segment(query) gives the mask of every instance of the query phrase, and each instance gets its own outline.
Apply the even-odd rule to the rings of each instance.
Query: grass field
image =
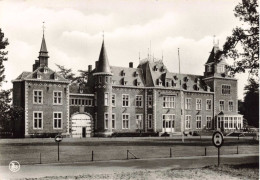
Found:
[[[138,158],[142,159],[155,158],[177,157],[198,156],[204,156],[206,147],[206,155],[217,155],[217,149],[213,147],[210,138],[201,139],[198,137],[194,138],[186,139],[184,144],[180,139],[166,138],[103,138],[97,139],[93,138],[89,139],[64,139],[62,143],[60,143],[60,162],[84,162],[91,161],[92,157],[92,150],[94,153],[94,161],[119,160],[127,159],[127,149]],[[0,140],[0,165],[8,165],[10,161],[14,160],[18,161],[22,164],[54,163],[57,162],[57,145],[53,139],[15,139],[11,140]],[[247,138],[240,138],[239,142],[237,138],[227,138],[224,145],[221,149],[221,154],[237,154],[237,147],[239,154],[259,154],[259,146],[257,141]],[[133,157],[129,152],[128,157],[133,159]]]
[[[250,180],[259,179],[259,169],[258,164],[244,164],[242,165],[223,165],[219,167],[211,166],[203,168],[189,169],[182,169],[160,170],[138,170],[131,172],[106,173],[94,174],[85,174],[74,176],[50,176],[39,178],[39,180],[56,179],[56,180],[61,179],[87,179],[92,180],[96,179],[101,180],[118,179],[135,180],[133,179],[152,180],[156,180],[179,179],[210,180],[214,179],[215,180],[226,180],[224,179],[233,180],[239,179]],[[28,180],[31,178],[25,178]]]

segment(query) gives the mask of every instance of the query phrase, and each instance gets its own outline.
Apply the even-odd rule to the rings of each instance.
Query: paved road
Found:
[[[191,157],[183,157],[152,159],[125,160],[105,161],[88,162],[80,163],[66,163],[60,164],[56,163],[52,164],[36,165],[22,165],[20,171],[16,173],[9,171],[8,166],[0,166],[0,179],[2,180],[16,178],[32,178],[50,176],[61,176],[89,174],[109,174],[122,171],[126,172],[140,170],[148,170],[169,169],[198,168],[217,164],[217,156],[195,156]],[[240,154],[238,155],[223,155],[221,158],[221,163],[224,164],[259,163],[259,154]]]

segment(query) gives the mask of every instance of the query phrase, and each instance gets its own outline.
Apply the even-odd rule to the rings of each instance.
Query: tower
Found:
[[[102,44],[102,45],[98,61],[96,63],[96,69],[94,74],[93,74],[95,82],[95,94],[96,118],[95,125],[97,133],[95,134],[101,134],[106,136],[111,134],[112,132],[112,106],[111,102],[112,94],[112,82],[111,77],[112,75],[108,60],[104,42],[104,38]]]

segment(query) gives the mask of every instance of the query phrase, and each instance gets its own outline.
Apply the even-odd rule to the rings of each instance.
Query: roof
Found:
[[[113,74],[112,79],[113,86],[114,85],[120,85],[133,86],[137,86],[137,85],[137,83],[140,83],[138,86],[144,86],[144,82],[143,73],[141,68],[132,68],[120,67],[112,66],[111,69]],[[124,80],[127,83],[125,84],[124,85]]]
[[[93,93],[93,92],[90,87],[83,84],[76,83],[72,83],[69,88],[69,92],[71,93],[80,94],[89,94]]]
[[[43,56],[44,57],[49,57],[48,54],[47,48],[44,35],[43,36],[41,46],[39,54],[39,57]]]
[[[243,115],[236,113],[238,112],[227,111],[223,112],[222,110],[218,115],[229,115],[227,116],[234,115],[238,115],[242,116]]]
[[[104,40],[103,40],[101,49],[98,62],[97,71],[96,71],[97,73],[102,72],[107,73],[111,73],[111,71],[108,60],[106,51],[104,43]]]
[[[68,82],[70,81],[64,78],[60,75],[46,66],[42,67],[38,67],[34,72],[24,72],[18,76],[15,80],[44,80],[53,81],[66,82],[70,83]],[[37,78],[37,75],[40,75],[40,79]]]

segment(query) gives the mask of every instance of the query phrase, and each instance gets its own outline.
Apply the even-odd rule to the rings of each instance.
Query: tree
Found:
[[[75,75],[76,74],[72,73],[72,69],[68,69],[63,66],[56,64],[56,65],[59,69],[58,73],[64,77],[65,79],[70,80],[73,82],[75,79]]]
[[[245,86],[244,91],[245,89],[244,106],[243,110],[244,112],[244,118],[248,120],[248,124],[257,127],[259,127],[259,83],[252,78],[250,79],[249,80],[249,84]],[[241,113],[243,113],[242,111]]]
[[[237,27],[233,29],[232,35],[227,37],[226,41],[223,46],[223,50],[218,53],[216,58],[218,58],[222,55],[227,58],[232,58],[234,61],[234,66],[230,66],[229,69],[232,74],[244,72],[249,69],[249,74],[255,77],[258,77],[259,61],[259,21],[258,4],[258,0],[242,0],[242,2],[237,5],[234,10],[234,14],[242,23],[241,27]]]
[[[7,61],[7,57],[6,56],[8,53],[8,51],[4,51],[4,49],[5,49],[8,44],[9,46],[8,39],[6,38],[4,38],[4,34],[1,29],[0,27],[0,87],[2,87],[2,82],[6,81],[5,80],[5,79],[4,70],[5,72],[4,63],[3,65],[4,61]]]

